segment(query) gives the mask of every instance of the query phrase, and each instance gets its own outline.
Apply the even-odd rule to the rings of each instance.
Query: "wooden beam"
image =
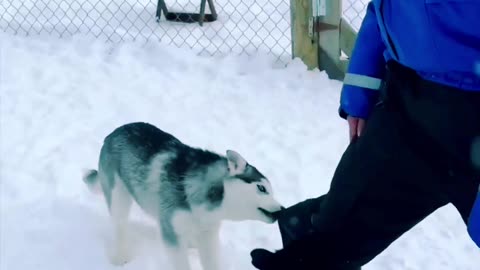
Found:
[[[340,22],[340,48],[346,55],[350,57],[352,53],[355,43],[357,35],[357,33],[346,20],[342,18]]]
[[[339,64],[339,68],[343,74],[347,72],[349,61],[348,59],[342,59]],[[343,75],[343,77],[345,76]]]
[[[330,78],[335,79],[342,79],[343,75],[340,66],[340,31],[339,27],[331,29],[325,29],[318,34],[319,53],[318,57],[319,69],[326,71]],[[320,2],[325,4],[325,16],[320,17],[320,23],[339,26],[340,24],[342,8],[340,0],[320,0]]]

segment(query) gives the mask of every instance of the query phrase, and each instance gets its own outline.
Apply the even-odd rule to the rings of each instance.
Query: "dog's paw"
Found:
[[[118,266],[121,266],[126,264],[131,261],[134,257],[134,253],[132,247],[128,242],[120,241],[116,241],[107,246],[107,254],[109,258],[111,264]]]
[[[117,266],[122,266],[130,262],[133,258],[133,254],[131,251],[123,249],[124,250],[117,250],[109,254],[109,259],[111,264]]]

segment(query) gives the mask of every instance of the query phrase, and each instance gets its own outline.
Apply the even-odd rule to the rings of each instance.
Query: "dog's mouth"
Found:
[[[277,219],[278,218],[274,215],[275,214],[262,208],[258,208],[259,211],[265,216],[271,220],[273,220],[273,221]]]

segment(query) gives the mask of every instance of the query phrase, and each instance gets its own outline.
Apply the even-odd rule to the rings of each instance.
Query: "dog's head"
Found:
[[[224,205],[229,219],[234,220],[256,220],[268,223],[272,223],[277,220],[276,213],[283,209],[282,205],[276,200],[269,180],[253,166],[248,163],[241,155],[234,151],[228,149],[227,153],[228,173],[228,179],[224,182],[225,192]]]

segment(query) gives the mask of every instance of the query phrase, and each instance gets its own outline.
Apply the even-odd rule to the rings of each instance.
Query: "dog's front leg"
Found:
[[[184,239],[177,234],[170,219],[168,219],[168,215],[164,215],[164,220],[159,222],[162,238],[165,245],[166,251],[173,270],[191,270],[190,266],[188,252],[188,248],[187,244]]]
[[[213,230],[203,231],[198,237],[198,241],[197,245],[201,263],[204,270],[218,270],[222,269],[221,264],[219,233],[218,228]]]

